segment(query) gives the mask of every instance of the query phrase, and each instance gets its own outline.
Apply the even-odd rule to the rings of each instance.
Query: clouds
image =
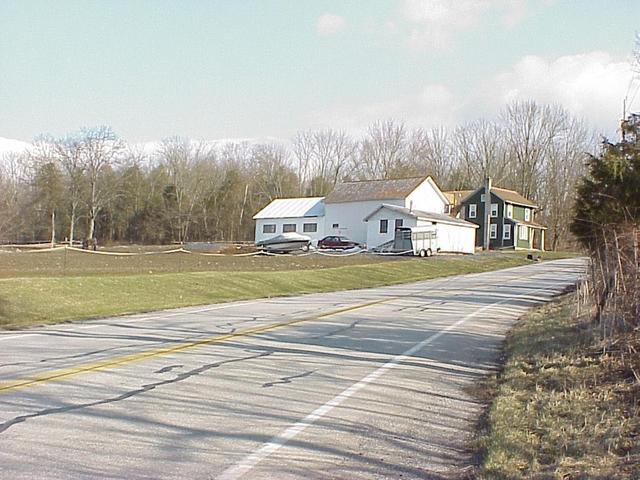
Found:
[[[622,102],[632,74],[630,64],[625,61],[617,61],[605,52],[594,51],[582,54],[562,56],[554,59],[531,55],[523,57],[511,67],[484,82],[469,100],[485,111],[494,109],[493,105],[502,105],[514,100],[533,99],[541,103],[559,104],[575,115],[584,118],[601,131],[610,131],[622,117]]]
[[[316,126],[333,126],[357,133],[364,131],[369,124],[376,120],[391,118],[407,122],[410,126],[431,127],[443,125],[454,126],[480,118],[492,118],[508,103],[517,100],[534,100],[542,104],[558,104],[575,116],[583,118],[600,132],[612,135],[621,117],[621,105],[631,77],[631,67],[628,62],[616,60],[607,53],[597,51],[581,54],[563,56],[551,59],[532,55],[522,57],[509,67],[489,78],[481,79],[467,91],[439,83],[426,84],[418,91],[394,98],[382,98],[370,103],[355,105],[339,104],[312,114],[317,121]],[[640,97],[636,102],[635,109],[640,109]]]
[[[529,0],[402,0],[398,12],[399,21],[403,26],[404,43],[412,50],[421,51],[436,51],[447,50],[453,46],[458,35],[475,28],[493,16],[497,16],[499,22],[503,27],[512,28],[519,24],[529,13],[534,2]]]
[[[323,36],[330,36],[335,34],[345,29],[347,23],[344,17],[335,14],[329,13],[325,13],[319,17],[316,23],[316,31],[318,35]]]
[[[383,89],[369,100],[355,101],[345,101],[319,105],[300,116],[297,123],[290,128],[291,132],[308,128],[340,128],[356,135],[364,132],[369,124],[377,120],[392,118],[417,127],[454,126],[480,118],[492,118],[507,104],[515,100],[534,100],[542,104],[558,104],[574,115],[583,118],[600,132],[613,136],[622,114],[622,101],[629,86],[632,70],[629,63],[600,50],[578,54],[550,57],[539,55],[524,56],[486,78],[478,78],[469,86],[459,86],[445,80],[425,82],[402,95],[385,94]],[[20,151],[28,147],[28,143],[0,138],[0,157],[4,151]],[[633,103],[628,106],[628,111],[640,111],[640,92]],[[158,144],[150,143],[143,151],[148,153]],[[639,79],[630,92],[640,87]],[[215,142],[220,145],[226,141]]]

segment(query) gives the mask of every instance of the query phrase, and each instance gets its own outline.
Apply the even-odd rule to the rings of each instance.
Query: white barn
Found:
[[[256,221],[255,240],[257,242],[288,232],[295,232],[307,235],[315,242],[325,236],[324,229],[325,210],[323,201],[325,197],[307,197],[303,198],[278,199],[274,200],[253,217]]]
[[[441,251],[445,252],[468,253],[475,253],[475,236],[478,225],[443,214],[410,209],[393,205],[383,204],[366,217],[367,227],[367,238],[376,245],[380,245],[394,239],[395,228],[402,227],[414,227],[433,226],[436,233],[437,243]]]
[[[365,244],[369,247],[375,247],[385,242],[379,240],[378,236],[369,237],[368,230],[368,224],[364,218],[383,204],[443,214],[449,203],[446,197],[440,190],[431,177],[419,177],[415,178],[346,182],[336,185],[335,189],[325,198],[325,227],[327,235],[332,234],[344,235],[359,243]],[[392,223],[388,228],[392,238],[395,230]]]
[[[439,245],[442,251],[474,253],[476,224],[448,216],[449,202],[431,177],[345,182],[337,185],[327,197],[276,199],[255,215],[256,225],[256,242],[287,232],[295,232],[310,236],[314,243],[328,235],[343,235],[370,248],[376,247],[393,239],[397,227],[436,225]]]

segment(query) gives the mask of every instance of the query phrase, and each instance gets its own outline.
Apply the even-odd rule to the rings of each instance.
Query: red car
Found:
[[[318,249],[349,249],[353,248],[360,247],[360,244],[351,240],[346,237],[342,236],[328,236],[318,241]]]

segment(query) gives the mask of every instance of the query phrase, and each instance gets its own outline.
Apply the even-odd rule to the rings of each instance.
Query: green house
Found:
[[[535,221],[535,216],[539,208],[535,203],[515,191],[495,187],[491,187],[491,195],[489,245],[490,249],[530,249],[544,250],[545,232],[547,228]],[[485,186],[467,194],[460,201],[458,212],[460,218],[479,225],[476,234],[476,247],[483,247],[484,231],[487,216],[485,214]]]

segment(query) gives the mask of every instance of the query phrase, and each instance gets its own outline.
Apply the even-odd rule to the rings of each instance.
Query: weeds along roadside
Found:
[[[595,322],[597,306],[584,295],[584,289],[575,291],[527,314],[506,338],[504,368],[497,378],[489,379],[484,389],[474,392],[479,401],[494,398],[481,424],[477,447],[482,458],[478,477],[484,479],[637,479],[640,471],[640,364],[640,332],[636,329],[601,337],[601,326]]]

